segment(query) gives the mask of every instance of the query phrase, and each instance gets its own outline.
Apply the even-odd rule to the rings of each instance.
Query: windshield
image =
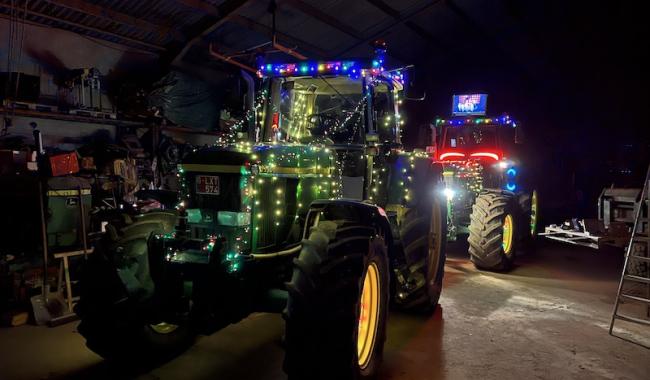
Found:
[[[345,76],[331,77],[275,78],[271,80],[269,101],[264,119],[265,123],[263,140],[308,143],[317,140],[324,142],[346,143],[358,141],[363,129],[365,103],[363,95],[361,79],[355,79]]]
[[[496,130],[495,126],[470,126],[468,127],[450,127],[446,129],[445,142],[445,148],[464,149],[472,149],[480,147],[496,148]]]

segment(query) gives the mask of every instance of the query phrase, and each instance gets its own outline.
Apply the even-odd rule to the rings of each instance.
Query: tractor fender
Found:
[[[440,191],[444,188],[443,167],[440,163],[432,162],[429,159],[425,158],[416,160],[415,163],[414,178],[412,188],[413,197],[409,200],[408,205],[410,207],[417,207],[421,206],[421,202],[425,200],[431,200],[437,196],[441,196]]]

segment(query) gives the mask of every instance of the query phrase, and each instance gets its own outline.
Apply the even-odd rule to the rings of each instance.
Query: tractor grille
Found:
[[[260,219],[255,219],[258,221],[254,224],[258,228],[257,232],[258,234],[257,245],[259,247],[265,247],[275,243],[275,221],[273,217],[274,208],[272,206],[275,202],[276,197],[274,192],[272,191],[274,187],[271,186],[268,180],[264,185],[260,186],[259,185],[257,197],[260,206],[256,207],[256,211],[255,214],[261,214],[264,216]]]
[[[298,180],[294,178],[278,178],[274,181],[268,180],[257,187],[257,199],[260,203],[255,209],[253,214],[256,222],[254,224],[257,229],[257,247],[266,247],[286,242],[296,214],[297,204],[297,188]],[[256,216],[262,213],[262,219]],[[275,214],[279,209],[280,215]]]

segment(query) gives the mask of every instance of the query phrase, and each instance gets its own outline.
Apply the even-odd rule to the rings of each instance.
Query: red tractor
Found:
[[[529,247],[536,235],[538,210],[537,195],[521,158],[517,123],[508,116],[494,117],[485,117],[485,107],[487,95],[483,94],[454,95],[454,116],[449,119],[437,119],[433,131],[434,146],[429,149],[436,161],[442,163],[448,209],[448,240],[456,240],[458,235],[468,234],[469,251],[472,262],[480,269],[504,271],[511,267],[517,252]]]

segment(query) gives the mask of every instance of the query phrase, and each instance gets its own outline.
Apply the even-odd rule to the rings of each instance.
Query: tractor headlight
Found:
[[[445,188],[443,191],[443,193],[449,201],[453,199],[455,195],[455,191],[453,189],[449,188]]]
[[[501,171],[504,171],[509,168],[514,166],[515,164],[516,163],[511,160],[507,159],[504,159],[500,161],[496,163],[495,163],[493,167],[494,167]]]

